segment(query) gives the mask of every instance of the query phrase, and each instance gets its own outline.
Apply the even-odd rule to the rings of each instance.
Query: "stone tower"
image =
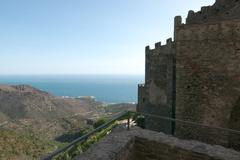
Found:
[[[154,50],[146,49],[146,73],[145,86],[141,85],[141,95],[139,100],[138,111],[144,113],[148,113],[193,122],[210,126],[240,130],[240,33],[240,0],[217,0],[213,6],[202,7],[200,12],[189,11],[185,24],[182,23],[182,19],[179,15],[175,18],[174,37],[174,41],[168,42],[166,46],[162,46],[158,43]],[[240,149],[240,135],[230,134],[230,132],[225,132],[214,129],[186,125],[179,123],[175,124],[158,119],[146,117],[146,127],[155,130],[162,131],[166,133],[173,132],[177,137],[188,139],[194,139],[214,144],[219,144]]]
[[[150,49],[148,45],[145,50],[146,54],[146,69],[145,82],[145,86],[141,85],[139,87],[139,100],[137,108],[138,112],[143,112],[149,114],[156,114],[162,116],[168,117],[172,117],[174,112],[173,108],[174,100],[175,99],[173,93],[174,83],[175,67],[175,44],[171,39],[166,40],[166,45],[161,45],[161,42],[155,44],[155,49]],[[173,133],[173,124],[168,121],[161,121],[157,118],[153,118],[147,117],[145,122],[146,124],[146,128],[167,133]]]
[[[176,118],[184,120],[191,121],[211,126],[240,130],[240,65],[240,1],[236,0],[218,0],[213,6],[207,7],[202,7],[200,11],[195,13],[190,10],[185,24],[180,24],[176,26],[176,92]],[[226,146],[235,146],[234,142],[240,143],[240,139],[230,140],[236,136],[229,133],[210,128],[188,126],[180,124],[176,124],[176,135],[182,138],[189,138],[204,141],[215,144],[222,144]]]

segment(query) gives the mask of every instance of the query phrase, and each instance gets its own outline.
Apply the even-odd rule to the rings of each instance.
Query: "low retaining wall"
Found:
[[[130,131],[114,132],[104,138],[99,142],[92,146],[89,150],[75,158],[74,160],[175,160],[179,159],[184,160],[240,160],[240,152],[234,151],[236,150],[227,149],[221,146],[214,145],[210,145],[196,141],[180,140],[180,139],[157,132],[146,130],[138,129],[134,129]]]

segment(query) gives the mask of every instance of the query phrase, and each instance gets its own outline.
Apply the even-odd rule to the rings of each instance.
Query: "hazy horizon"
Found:
[[[67,74],[0,74],[0,77],[3,76],[1,77],[6,76],[145,76],[144,72],[143,74],[113,74],[115,73],[111,74],[69,74],[65,73]]]

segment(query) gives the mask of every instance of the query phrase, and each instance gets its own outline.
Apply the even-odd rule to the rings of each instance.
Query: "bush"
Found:
[[[97,120],[93,125],[93,126],[95,129],[102,125],[106,123],[108,121],[104,118],[101,118]]]
[[[145,117],[143,116],[137,116],[137,117],[135,121],[137,126],[138,126],[144,129],[145,127]]]
[[[78,155],[84,152],[93,144],[98,141],[110,132],[117,124],[117,122],[113,122],[111,125],[106,128],[98,132],[91,136],[86,140],[82,142],[80,142],[66,151],[64,152],[66,153],[61,153],[61,154],[56,156],[53,160],[69,160]]]

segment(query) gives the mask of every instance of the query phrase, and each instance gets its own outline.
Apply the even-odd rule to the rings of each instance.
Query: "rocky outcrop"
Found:
[[[46,92],[32,87],[28,85],[15,85],[17,86],[9,85],[0,85],[0,112],[11,119],[32,119],[30,118],[37,119],[52,119],[56,118],[69,116],[73,115],[77,113],[82,113],[91,111],[98,105],[102,103],[93,102],[87,102],[87,99],[79,99],[67,98],[55,97]]]

